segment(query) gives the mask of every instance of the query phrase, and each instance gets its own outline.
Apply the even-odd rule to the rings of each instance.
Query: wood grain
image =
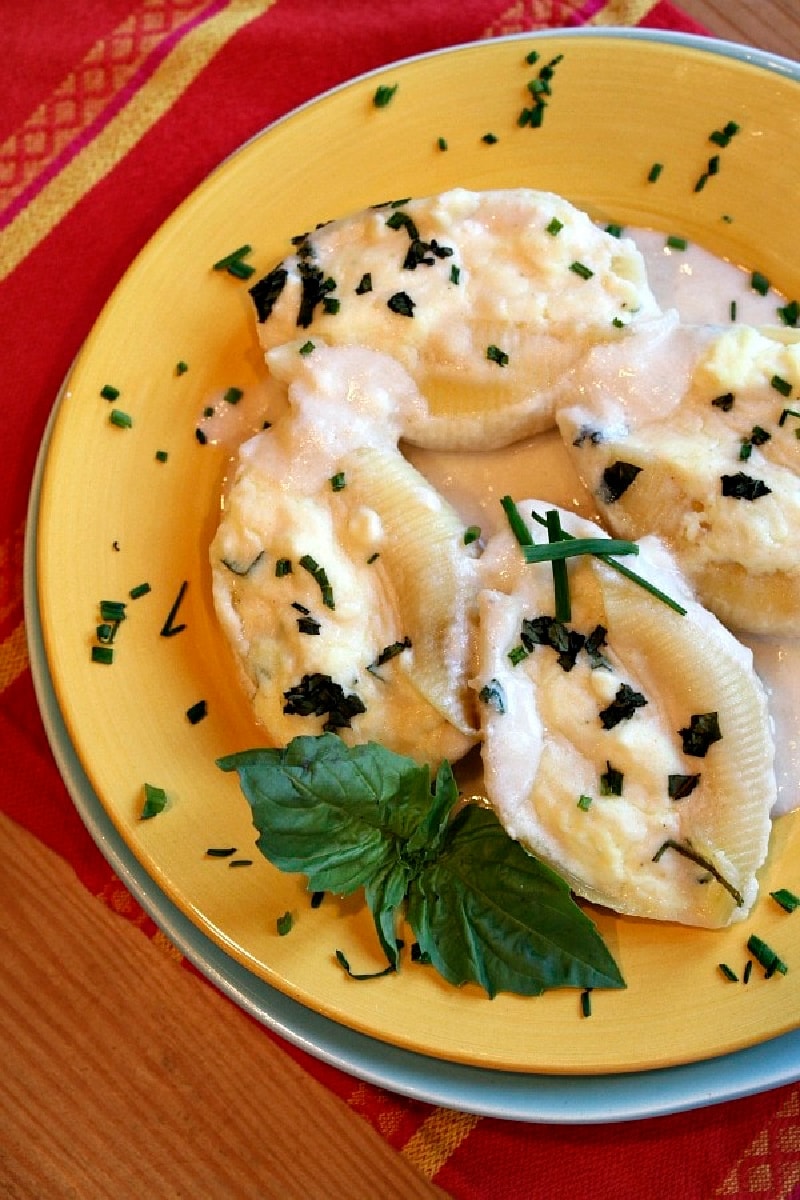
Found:
[[[678,7],[705,27],[714,36],[743,43],[800,61],[800,7],[797,0],[679,0]]]
[[[142,933],[85,891],[68,865],[4,816],[0,816],[0,962],[0,1050],[3,1066],[0,1093],[0,1194],[7,1200],[76,1200],[190,1197],[281,1198],[430,1198],[444,1195],[384,1142],[367,1122],[306,1073],[240,1011],[157,948]]]

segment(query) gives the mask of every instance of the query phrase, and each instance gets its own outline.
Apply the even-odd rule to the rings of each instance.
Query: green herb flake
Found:
[[[700,773],[690,774],[676,774],[668,774],[668,794],[670,799],[674,801],[679,801],[686,798],[695,790],[699,783],[701,777]]]
[[[734,971],[725,963],[718,963],[719,969],[727,981],[738,982],[738,977]]]
[[[244,395],[243,389],[232,385],[225,390],[223,397],[224,402],[231,405],[237,405]]]
[[[186,593],[188,586],[188,581],[184,580],[181,584],[175,599],[169,611],[160,631],[160,636],[165,637],[171,637],[176,635],[186,629],[186,623],[180,623],[176,624],[176,618]]]
[[[470,545],[479,540],[481,535],[481,527],[475,524],[468,526],[463,535],[463,545]]]
[[[729,307],[729,318],[732,323],[734,323],[737,321],[738,313],[738,306],[736,300],[731,300]]]
[[[530,65],[534,65],[538,61],[539,57],[539,52],[535,49],[528,52],[528,53],[525,57],[526,64]]]
[[[144,783],[144,800],[140,815],[140,820],[147,820],[161,813],[165,809],[167,802],[167,795],[164,789],[148,783]]]
[[[363,295],[372,292],[373,285],[371,272],[365,272],[362,276],[355,290],[356,295]]]
[[[712,406],[716,407],[725,412],[731,411],[735,402],[735,396],[731,391],[713,398],[711,402]]]
[[[237,852],[236,847],[211,847],[206,849],[206,856],[210,858],[219,859],[223,859],[233,857]]]
[[[673,250],[684,251],[688,249],[688,240],[684,237],[673,235],[669,235],[666,239],[666,247]]]
[[[492,343],[487,347],[486,354],[486,359],[502,367],[508,366],[509,358],[507,353]]]
[[[347,747],[340,737],[330,734],[296,738],[283,749],[253,749],[218,760],[222,771],[236,771],[259,835],[257,846],[277,869],[306,874],[308,890],[349,896],[362,889],[388,966],[371,977],[398,969],[402,947],[398,932],[401,917],[408,923],[418,948],[414,958],[429,965],[451,984],[477,983],[490,998],[502,991],[534,996],[554,987],[592,988],[625,986],[618,968],[587,914],[572,899],[568,885],[506,834],[494,813],[480,804],[459,804],[459,788],[446,761],[435,771],[374,743]],[[336,954],[342,968],[353,974],[342,951]]]
[[[195,430],[195,438],[199,445],[206,445],[208,441],[208,437],[202,428],[198,427]]]
[[[207,702],[204,700],[200,700],[189,707],[186,711],[186,717],[191,725],[196,725],[206,718],[208,711]]]
[[[792,391],[792,387],[791,382],[776,374],[771,377],[770,383],[771,387],[784,397],[788,397]]]
[[[396,314],[411,318],[415,307],[415,303],[406,292],[401,291],[392,295],[387,301],[387,305],[390,310]]]
[[[789,967],[772,948],[757,935],[753,934],[748,938],[747,949],[764,970],[765,978],[769,978],[778,973],[786,976]]]
[[[667,850],[672,850],[703,868],[730,894],[738,906],[743,905],[743,898],[741,892],[728,881],[710,859],[694,850],[688,843],[681,843],[671,838],[665,840],[653,856],[652,862],[657,863]]]
[[[448,142],[446,138],[440,136],[437,140],[437,148],[441,151],[447,151],[449,147],[448,146]]]
[[[108,645],[93,645],[91,652],[91,658],[92,662],[108,665],[112,664],[114,655],[114,651],[112,647]]]
[[[761,296],[766,296],[770,289],[770,281],[764,274],[758,271],[754,271],[751,275],[750,280],[751,289]]]
[[[175,374],[179,377],[187,373],[189,369],[188,365],[183,359],[177,362],[175,369]]]
[[[312,353],[315,348],[314,341],[308,340],[300,346],[298,351],[300,355],[305,357]]]
[[[619,239],[623,236],[624,228],[621,224],[615,223],[610,223],[605,226],[605,232],[611,236]]]
[[[365,706],[356,693],[346,693],[342,687],[329,676],[319,672],[304,674],[299,683],[285,691],[283,712],[288,715],[309,716],[323,716],[327,718],[322,728],[326,733],[350,727],[352,718],[366,711]]]
[[[282,937],[291,932],[294,922],[293,914],[288,910],[276,920],[276,927],[278,935]]]
[[[488,132],[481,136],[481,141],[485,144],[489,145],[493,145],[497,143],[499,139],[495,133]]]
[[[506,711],[506,698],[504,689],[497,679],[493,678],[488,682],[482,686],[478,693],[478,697],[481,703],[492,709],[500,715],[504,715]]]
[[[129,597],[131,600],[135,600],[147,594],[151,591],[151,586],[148,582],[144,582],[131,588],[129,592]]]
[[[275,575],[278,579],[284,577],[292,573],[292,563],[290,559],[284,557],[276,560],[275,569]]]
[[[166,463],[168,460],[168,452],[164,450],[157,450],[155,453],[155,460],[161,463]]]
[[[457,264],[452,264],[450,270],[450,282],[456,285],[460,283],[460,268]]]
[[[110,423],[116,427],[127,429],[131,428],[133,424],[133,420],[130,414],[123,410],[115,408],[110,411],[109,418]]]
[[[772,899],[786,912],[791,913],[795,911],[800,905],[800,897],[788,889],[782,888],[769,893]]]
[[[100,396],[109,401],[114,401],[120,396],[120,390],[116,387],[110,384],[105,384],[100,391]]]
[[[618,689],[613,701],[599,713],[601,724],[606,731],[616,727],[621,722],[632,719],[636,710],[647,705],[647,701],[643,694],[636,691],[627,684],[623,682]]]
[[[784,305],[777,308],[777,313],[782,323],[789,327],[797,327],[800,322],[800,302],[793,300]]]
[[[745,985],[749,983],[752,972],[753,964],[753,959],[748,959],[745,965],[742,981]]]
[[[682,728],[678,731],[682,741],[684,754],[695,757],[705,757],[710,747],[722,739],[717,711],[691,715],[689,726]]]
[[[378,86],[373,96],[373,106],[379,109],[387,107],[393,99],[397,91],[399,84],[392,85],[382,85]]]
[[[582,812],[588,812],[592,804],[592,797],[585,794],[581,794],[578,799],[577,806]]]
[[[623,790],[624,776],[622,772],[615,768],[607,761],[606,765],[607,769],[600,777],[600,795],[606,797],[613,796],[618,797],[623,794]]]
[[[720,477],[721,485],[721,493],[724,497],[752,502],[771,493],[771,488],[761,480],[750,476],[742,472],[731,475],[724,475]]]
[[[558,218],[553,217],[546,227],[545,231],[552,236],[556,236],[563,230],[563,223]]]
[[[581,1010],[581,1014],[583,1018],[589,1018],[592,1014],[592,988],[586,988],[582,990],[580,998]]]
[[[330,479],[330,485],[333,492],[338,492],[343,490],[346,486],[346,480],[345,473],[340,471],[334,474]]]
[[[213,271],[225,272],[238,279],[249,279],[256,269],[244,261],[252,252],[252,248],[249,244],[245,244],[214,262],[212,266]]]
[[[592,278],[594,274],[593,270],[578,260],[571,262],[569,270],[584,280],[588,280]]]
[[[651,166],[648,172],[647,179],[648,183],[653,183],[657,182],[663,171],[664,167],[663,163],[659,162],[654,162]]]

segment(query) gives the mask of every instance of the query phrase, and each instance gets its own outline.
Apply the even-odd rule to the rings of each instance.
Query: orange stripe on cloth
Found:
[[[24,624],[20,622],[17,626],[0,644],[0,693],[12,685],[27,668],[29,663],[26,636]]]
[[[478,1124],[481,1118],[475,1115],[437,1107],[402,1148],[401,1153],[424,1177],[432,1180]]]
[[[94,47],[83,63],[0,150],[0,202],[13,217],[0,234],[0,279],[5,278],[73,208],[90,189],[103,179],[165,114],[234,35],[273,6],[274,0],[145,0],[141,9]]]
[[[724,1181],[713,1193],[714,1197],[730,1197],[739,1200],[768,1197],[772,1200],[790,1200],[800,1182],[800,1089],[795,1088],[766,1124],[753,1138],[747,1148],[726,1176]]]
[[[610,0],[586,23],[593,26],[618,26],[635,25],[642,21],[656,5],[657,0]]]

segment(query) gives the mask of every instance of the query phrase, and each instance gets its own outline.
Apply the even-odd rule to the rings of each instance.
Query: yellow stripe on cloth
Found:
[[[24,622],[20,623],[0,645],[0,693],[12,685],[27,668],[29,663]]]
[[[6,277],[52,230],[98,182],[104,178],[166,113],[234,35],[271,8],[277,0],[231,0],[227,7],[188,33],[168,55],[120,113],[47,184],[0,234],[0,280]]]
[[[656,5],[657,0],[610,0],[587,24],[594,26],[633,26],[643,20]]]
[[[432,1180],[453,1154],[462,1144],[482,1118],[475,1115],[442,1108],[437,1108],[423,1123],[402,1149],[401,1153],[425,1178]]]

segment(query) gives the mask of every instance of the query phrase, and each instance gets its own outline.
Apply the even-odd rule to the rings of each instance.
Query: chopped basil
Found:
[[[489,361],[493,362],[504,368],[509,362],[509,357],[507,353],[495,345],[491,343],[487,348],[486,357]]]
[[[460,268],[457,264],[452,264],[450,270],[450,282],[457,285],[460,281]]]
[[[623,225],[616,223],[610,223],[605,226],[605,232],[611,236],[617,238],[621,238],[623,234]]]
[[[144,783],[144,802],[140,815],[140,819],[145,820],[150,819],[159,814],[165,809],[167,802],[167,795],[164,789],[148,783]]]
[[[206,856],[210,858],[220,859],[229,858],[235,855],[237,851],[235,847],[211,847],[206,849]]]
[[[647,701],[643,694],[636,691],[627,684],[623,682],[618,689],[614,699],[607,707],[600,711],[599,716],[604,729],[609,730],[615,727],[623,721],[631,719],[637,709],[647,705]]]
[[[155,458],[157,462],[164,463],[168,461],[168,452],[163,450],[157,450],[155,454]]]
[[[346,694],[343,688],[330,677],[319,672],[304,674],[298,684],[284,692],[285,704],[282,711],[287,715],[310,716],[328,716],[322,728],[327,732],[350,727],[352,718],[366,711],[365,705],[355,693]]]
[[[309,615],[305,614],[298,618],[297,623],[298,631],[303,634],[314,636],[319,635],[321,631],[321,625],[316,619]]]
[[[481,141],[488,145],[493,145],[499,141],[498,136],[491,132],[487,132],[482,136]]]
[[[479,690],[478,697],[481,702],[502,716],[506,711],[506,698],[504,689],[497,679],[493,678]]]
[[[190,724],[195,725],[199,723],[206,718],[208,711],[206,700],[200,700],[189,707],[186,711],[186,716]]]
[[[358,284],[355,289],[355,293],[359,295],[367,294],[371,292],[373,287],[372,280],[372,276],[370,272],[365,272],[362,276]]]
[[[800,322],[800,303],[796,300],[792,300],[785,305],[777,308],[777,313],[782,323],[787,326],[792,327],[797,327]]]
[[[446,138],[440,136],[437,140],[437,146],[440,151],[446,151],[448,148],[448,143]]]
[[[386,646],[378,655],[374,662],[368,665],[367,669],[374,674],[376,669],[384,665],[400,654],[406,649],[410,649],[412,644],[410,639],[407,635],[404,639],[396,641]]]
[[[682,728],[678,731],[683,743],[683,750],[686,755],[694,757],[705,757],[711,745],[722,740],[717,711],[691,715],[689,726]]]
[[[255,307],[258,322],[263,323],[268,320],[288,280],[288,270],[282,266],[278,266],[256,283],[249,291]]]
[[[598,495],[602,502],[609,504],[617,502],[631,485],[643,468],[622,460],[616,460],[614,463],[604,469]]]
[[[713,131],[709,136],[709,141],[723,148],[727,146],[731,140],[740,130],[740,126],[736,122],[731,120],[721,129]]]
[[[413,311],[416,303],[410,298],[406,292],[401,291],[394,294],[388,299],[387,304],[388,308],[395,313],[407,317],[413,317]]]
[[[689,796],[695,789],[699,783],[701,776],[699,772],[695,774],[668,774],[668,792],[669,798],[676,801],[681,800]]]
[[[754,501],[771,493],[772,489],[761,480],[751,477],[741,471],[733,475],[721,475],[721,492],[723,496],[739,500]]]
[[[624,776],[622,772],[615,768],[607,761],[606,765],[607,769],[600,777],[600,794],[605,797],[612,796],[620,797],[623,793]]]

